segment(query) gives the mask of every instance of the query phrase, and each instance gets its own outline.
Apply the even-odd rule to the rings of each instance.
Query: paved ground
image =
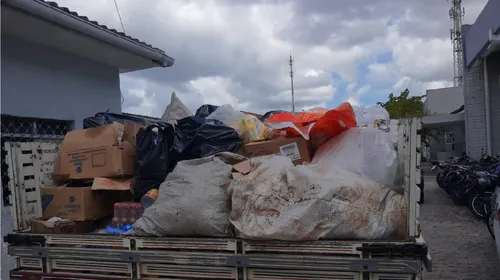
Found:
[[[421,207],[421,214],[420,221],[425,239],[429,246],[433,260],[433,272],[424,274],[424,280],[500,280],[500,262],[497,255],[494,241],[489,234],[485,223],[476,219],[466,206],[456,206],[444,191],[437,186],[434,176],[425,176],[425,202]]]
[[[434,271],[423,275],[425,280],[500,280],[500,263],[496,254],[494,242],[489,234],[485,223],[474,218],[467,208],[454,205],[445,192],[436,185],[433,176],[427,176],[425,180],[425,202],[421,207],[421,216],[420,220],[425,238],[430,247]],[[8,272],[13,266],[13,261],[6,253],[6,248],[2,242],[2,268],[1,279],[8,279]],[[10,231],[10,209],[2,208],[2,236]]]

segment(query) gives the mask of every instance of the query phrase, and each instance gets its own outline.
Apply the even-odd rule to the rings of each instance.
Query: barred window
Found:
[[[11,205],[11,201],[9,201],[10,189],[9,191],[8,184],[10,180],[8,174],[8,169],[9,167],[6,160],[5,142],[53,142],[57,143],[61,142],[65,134],[73,127],[73,121],[62,120],[44,119],[19,117],[1,114],[1,173],[2,179],[3,201],[3,205]]]

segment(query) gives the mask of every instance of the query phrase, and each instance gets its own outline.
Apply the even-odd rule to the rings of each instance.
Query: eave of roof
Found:
[[[2,0],[2,6],[5,4],[25,11],[46,20],[55,22],[63,26],[99,40],[105,41],[107,43],[140,55],[152,60],[156,64],[162,67],[169,67],[174,64],[174,60],[171,56],[166,55],[164,51],[138,39],[127,35],[124,33],[100,24],[96,21],[92,21],[88,17],[80,15],[66,7],[59,6],[56,2],[43,0]]]
[[[101,28],[111,32],[124,38],[125,39],[131,40],[139,44],[164,54],[166,53],[164,51],[136,38],[129,36],[124,33],[112,28],[109,28],[105,25],[100,24],[96,21],[90,20],[87,16],[79,15],[77,12],[73,11],[66,7],[62,7],[57,4],[57,3],[52,1],[38,0],[32,0],[44,3],[45,3],[70,15],[77,17],[85,21],[90,24]]]

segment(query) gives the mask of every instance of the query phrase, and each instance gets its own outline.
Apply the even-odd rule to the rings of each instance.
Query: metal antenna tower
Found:
[[[291,90],[292,100],[292,113],[295,114],[294,94],[294,90],[293,75],[293,59],[290,51],[289,61],[290,71]]]
[[[462,37],[461,29],[463,17],[464,19],[465,10],[462,6],[462,0],[451,0],[451,7],[449,11],[449,15],[454,27],[450,31],[450,38],[453,45],[453,58],[454,82],[454,86],[461,86],[463,79],[463,60]]]

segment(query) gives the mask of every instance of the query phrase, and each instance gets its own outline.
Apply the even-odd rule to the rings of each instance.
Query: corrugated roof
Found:
[[[66,7],[62,7],[57,4],[57,3],[52,1],[38,0],[32,0],[39,2],[44,3],[58,9],[59,10],[70,15],[75,16],[85,21],[90,24],[100,28],[104,29],[122,37],[125,39],[131,40],[139,44],[144,46],[155,50],[165,55],[164,51],[138,39],[127,35],[126,34],[115,29],[109,28],[105,25],[101,25],[96,21],[90,20],[88,17],[80,15],[77,12],[73,11]]]
[[[123,113],[121,114],[126,115],[133,117],[137,117],[153,121],[157,121],[161,120],[161,118],[149,116],[136,114],[123,112]]]

